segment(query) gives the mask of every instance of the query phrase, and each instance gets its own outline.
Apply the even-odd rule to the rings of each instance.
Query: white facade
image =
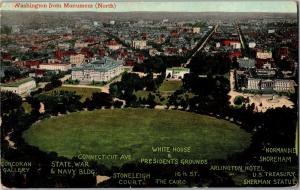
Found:
[[[183,79],[185,74],[188,74],[190,72],[189,68],[174,67],[172,68],[167,68],[166,71],[166,78],[175,79]]]
[[[248,80],[247,89],[250,90],[259,90],[260,88],[260,84],[259,86],[260,82],[260,79],[256,79],[250,78]]]
[[[200,33],[200,27],[193,27],[192,30],[193,33]]]
[[[120,44],[111,44],[106,46],[111,50],[117,50],[121,48],[123,46]]]
[[[88,47],[89,43],[85,42],[75,42],[74,47],[77,48],[81,48]]]
[[[136,49],[145,49],[147,46],[147,42],[144,40],[136,40],[132,41],[132,47]]]
[[[272,57],[272,52],[257,52],[256,54],[256,58],[263,59],[271,59]]]
[[[45,70],[60,71],[69,71],[67,70],[71,69],[71,64],[40,64],[39,67],[40,69]]]
[[[106,71],[89,70],[90,69],[80,71],[78,70],[72,71],[72,80],[78,80],[83,82],[102,81],[106,82],[113,78],[114,77],[120,75],[124,70],[122,66],[111,69],[112,70]]]
[[[230,42],[230,46],[234,47],[232,48],[235,49],[241,49],[241,43],[239,42]]]
[[[268,30],[269,35],[270,34],[273,33],[275,33],[275,30],[273,29],[272,29]]]
[[[78,80],[82,82],[89,83],[95,81],[104,81],[104,82],[108,81],[124,72],[124,68],[122,62],[113,60],[113,59],[106,57],[105,56],[102,60],[98,60],[88,64],[84,64],[79,67],[76,67],[72,69],[72,73],[71,74],[72,80]]]
[[[86,57],[82,54],[77,54],[79,55],[71,55],[70,58],[70,63],[72,64],[79,65],[83,63],[85,58]]]
[[[36,84],[35,80],[31,78],[26,78],[28,79],[23,79],[24,81],[23,83],[21,80],[19,85],[18,82],[16,82],[14,83],[1,85],[1,91],[7,91],[15,93],[20,95],[29,94],[32,90],[36,88]]]
[[[295,89],[294,90],[295,82],[292,80],[275,80],[274,83],[274,90],[279,92],[286,91],[284,92],[290,91],[294,91]]]
[[[277,92],[292,92],[296,89],[294,89],[295,83],[293,80],[275,79],[276,80],[264,79],[259,79],[249,78],[248,80],[247,89],[250,90],[258,90],[271,89]]]
[[[249,48],[255,48],[256,44],[255,42],[249,42],[248,44]]]

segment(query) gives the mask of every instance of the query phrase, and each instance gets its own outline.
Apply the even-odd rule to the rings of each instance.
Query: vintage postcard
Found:
[[[299,46],[298,3],[294,1],[267,1],[263,0],[249,1],[109,1],[15,1],[3,0],[1,4],[1,48],[0,52],[1,70],[1,188],[108,188],[123,187],[127,188],[176,187],[287,187],[294,188],[298,186],[298,126]]]

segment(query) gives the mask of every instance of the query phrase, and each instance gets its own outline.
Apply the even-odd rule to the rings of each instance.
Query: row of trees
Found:
[[[9,69],[4,70],[4,76],[1,77],[1,83],[4,83],[9,81],[14,80],[25,77],[26,75],[26,73],[21,73],[20,70],[14,67],[10,67]]]
[[[186,57],[174,56],[157,56],[155,57],[151,57],[143,62],[144,63],[135,64],[134,68],[133,66],[133,71],[139,72],[150,73],[165,73],[167,67],[176,67],[180,66],[187,61],[188,58]]]
[[[202,53],[203,54],[199,54],[194,57],[193,58],[188,66],[190,68],[191,72],[199,74],[214,75],[218,74],[222,75],[228,73],[233,66],[234,66],[234,62],[232,62],[230,58],[226,55],[220,53],[212,56],[210,55],[206,55]]]

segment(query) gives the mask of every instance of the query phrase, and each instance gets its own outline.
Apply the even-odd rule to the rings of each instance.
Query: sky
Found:
[[[184,1],[171,2],[165,1],[166,2],[158,1],[156,2],[129,0],[126,2],[109,1],[79,2],[73,1],[68,3],[75,4],[92,4],[94,8],[86,8],[82,9],[72,8],[49,8],[49,2],[52,4],[59,4],[63,7],[64,2],[69,2],[67,1],[62,1],[58,2],[50,1],[43,1],[37,2],[31,1],[31,4],[47,4],[48,8],[41,8],[37,9],[31,8],[15,8],[16,2],[21,2],[25,5],[24,1],[16,0],[10,0],[11,2],[4,2],[8,0],[4,0],[1,10],[28,11],[35,11],[33,10],[42,11],[86,11],[109,12],[120,12],[141,11],[145,11],[182,12],[278,12],[297,13],[297,5],[296,1],[273,1],[265,0],[263,1],[259,0],[249,1],[251,0],[229,1]],[[105,4],[114,3],[115,8],[104,8],[98,9],[94,7],[97,2],[102,2]]]

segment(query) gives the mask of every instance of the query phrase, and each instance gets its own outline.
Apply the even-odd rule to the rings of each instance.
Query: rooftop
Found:
[[[21,85],[22,84],[32,81],[34,81],[34,79],[30,77],[26,78],[25,78],[11,82],[2,84],[1,82],[0,86],[5,87],[17,87]]]
[[[101,72],[106,72],[110,70],[119,66],[123,66],[122,61],[117,61],[109,57],[105,57],[99,60],[94,61],[90,63],[81,65],[81,66],[73,68],[72,70],[74,71],[87,70],[93,70]]]
[[[255,66],[255,59],[250,59],[245,57],[243,58],[238,58],[237,61],[238,62],[240,67],[245,68],[254,68]]]
[[[177,67],[173,67],[171,68],[167,68],[167,70],[171,70],[176,71],[178,72],[183,71],[189,72],[189,68]]]

